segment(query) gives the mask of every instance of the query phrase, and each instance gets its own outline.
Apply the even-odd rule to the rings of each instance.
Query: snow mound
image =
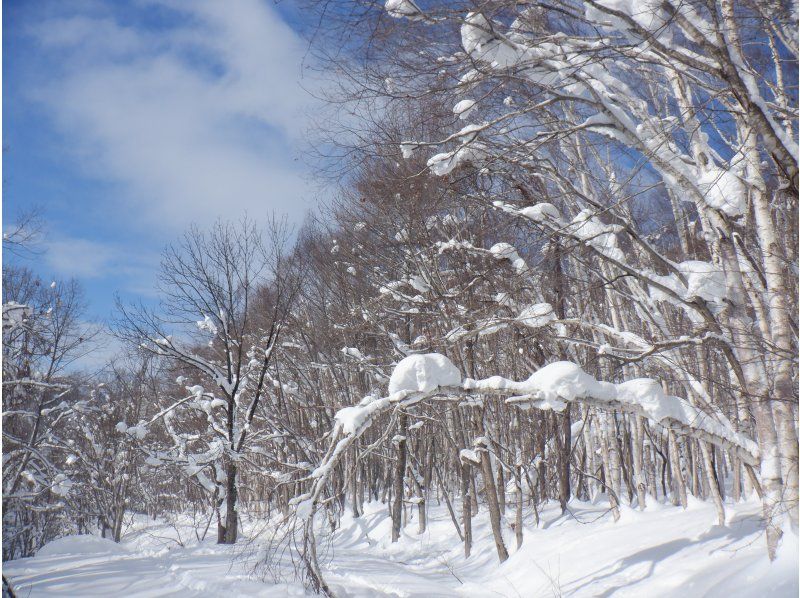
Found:
[[[518,253],[515,247],[506,242],[501,242],[493,245],[489,250],[491,254],[495,256],[496,259],[501,260],[506,259],[510,261],[512,265],[519,274],[523,274],[528,271],[528,267],[525,261]]]
[[[686,281],[685,286],[674,273],[665,276],[649,273],[651,279],[670,289],[676,294],[689,300],[698,297],[712,303],[719,304],[727,295],[725,276],[724,272],[712,263],[692,260],[675,264],[676,269],[682,274]],[[651,287],[649,291],[651,298],[658,301],[671,302],[671,297],[657,288]]]
[[[523,216],[535,222],[542,222],[548,219],[559,221],[561,217],[559,210],[551,203],[542,202],[534,205],[523,208],[518,212]]]
[[[625,256],[618,246],[616,235],[619,230],[618,226],[604,224],[591,210],[584,209],[575,217],[570,225],[569,230],[577,237],[581,239],[601,254],[619,262],[625,262]]]
[[[517,317],[517,321],[526,326],[532,328],[539,328],[556,319],[557,319],[552,306],[548,303],[537,303],[522,310]]]
[[[439,176],[447,175],[463,163],[474,161],[478,155],[474,149],[468,146],[464,145],[455,150],[434,155],[428,160],[427,165],[431,170],[434,175]]]
[[[91,535],[76,535],[74,536],[68,536],[54,540],[44,545],[36,554],[37,557],[49,557],[82,554],[124,554],[129,553],[125,548],[111,540]]]
[[[691,297],[698,296],[708,301],[716,302],[727,296],[724,272],[718,267],[710,263],[701,261],[686,261],[678,264],[678,268],[686,278],[687,282],[687,287],[686,296]]]
[[[747,210],[747,194],[744,182],[735,174],[729,170],[718,168],[712,168],[700,174],[698,181],[700,189],[703,193],[706,201],[711,207],[722,211],[733,218],[743,215]]]
[[[735,430],[730,422],[720,413],[705,413],[689,402],[677,396],[667,395],[658,381],[646,377],[617,384],[599,381],[573,362],[559,361],[547,365],[532,374],[527,380],[519,382],[496,376],[480,380],[466,379],[463,384],[464,389],[488,392],[519,393],[519,396],[509,397],[508,401],[518,405],[560,411],[564,409],[567,403],[580,399],[589,399],[599,406],[614,409],[620,404],[632,412],[637,412],[656,422],[669,426],[673,424],[709,434],[717,439],[715,443],[729,443],[740,449],[740,455],[752,464],[758,461],[759,449],[755,442]]]
[[[653,0],[601,0],[596,8],[590,5],[586,9],[586,15],[589,19],[610,24],[610,28],[625,32],[632,28],[625,20],[601,9],[603,8],[619,12],[631,18],[637,25],[654,34],[658,38],[669,39],[669,21],[668,14],[661,8],[661,4]]]
[[[453,108],[453,113],[461,119],[466,119],[475,107],[476,102],[471,99],[465,99],[458,102]]]
[[[428,532],[418,536],[413,522],[404,529],[399,542],[391,543],[391,522],[384,504],[377,501],[365,503],[362,516],[356,519],[348,512],[331,538],[329,581],[336,595],[429,597],[434,596],[551,596],[555,574],[561,595],[577,598],[596,596],[669,596],[741,598],[790,597],[798,596],[798,537],[787,530],[772,564],[767,558],[758,500],[726,504],[730,524],[716,527],[714,506],[695,499],[687,510],[651,499],[642,513],[623,506],[619,522],[611,523],[608,503],[602,495],[594,502],[570,500],[571,518],[564,518],[558,501],[547,501],[538,509],[542,524],[536,525],[532,508],[525,508],[523,519],[524,541],[504,565],[498,565],[487,509],[482,508],[473,518],[473,555],[467,560],[446,507],[427,500]],[[131,559],[65,557],[57,561],[36,557],[3,563],[3,571],[19,596],[59,598],[118,596],[307,596],[299,583],[272,585],[248,575],[258,557],[209,542],[176,546],[167,551],[159,538],[173,537],[179,528],[183,538],[194,537],[194,528],[188,516],[177,521],[178,528],[138,516],[133,530],[127,533]],[[290,556],[276,561],[279,573],[289,578],[294,570]],[[253,540],[253,554],[261,555],[263,536]],[[448,568],[431,566],[432,557],[447,563]],[[474,451],[464,450],[461,457],[477,457]]]
[[[418,6],[411,0],[387,0],[384,5],[386,11],[391,17],[399,19],[406,18],[413,21],[421,19],[423,15]]]
[[[596,380],[575,363],[564,361],[559,361],[547,365],[534,372],[523,384],[534,391],[540,404],[544,403],[552,409],[558,411],[562,410],[565,406],[564,401],[571,401],[578,397],[583,397],[595,395],[602,397],[611,396],[612,392],[608,384]]]
[[[433,353],[429,354],[420,354],[408,356],[399,362],[392,373],[389,383],[389,395],[402,391],[421,392],[429,392],[440,386],[451,386],[460,385],[462,379],[460,371],[448,358],[440,354]]]
[[[503,39],[496,34],[492,23],[482,14],[478,12],[471,12],[467,14],[461,29],[461,39],[463,48],[473,59],[489,64],[499,69],[512,67],[519,63],[522,57],[522,51],[508,38]]]
[[[379,399],[372,396],[367,396],[357,405],[340,409],[334,416],[337,423],[346,435],[358,434],[365,429],[371,421],[373,414],[377,413],[386,408],[388,402],[387,398]]]

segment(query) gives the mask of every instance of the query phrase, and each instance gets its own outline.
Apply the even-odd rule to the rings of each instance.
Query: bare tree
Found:
[[[80,322],[84,305],[81,289],[75,281],[46,283],[26,268],[8,266],[3,268],[3,473],[4,559],[30,555],[42,545],[70,528],[64,514],[63,497],[69,494],[72,483],[64,473],[65,441],[60,435],[59,427],[73,411],[73,401],[67,396],[76,381],[67,371],[68,366],[89,351],[91,335]]]
[[[274,378],[270,371],[285,321],[297,288],[297,278],[283,254],[288,234],[284,221],[272,220],[266,241],[255,223],[246,219],[238,223],[218,223],[207,233],[194,227],[184,235],[179,244],[165,250],[159,280],[162,313],[157,315],[142,309],[133,311],[122,308],[121,333],[155,355],[162,356],[181,366],[186,373],[179,381],[177,389],[185,392],[148,421],[127,427],[127,432],[142,436],[146,427],[163,418],[174,439],[174,445],[168,453],[159,455],[160,460],[182,462],[215,498],[218,511],[218,539],[220,543],[235,543],[238,535],[239,470],[242,458],[263,431],[255,427],[256,417],[273,387]],[[188,424],[204,426],[197,440],[188,440],[181,427]]]

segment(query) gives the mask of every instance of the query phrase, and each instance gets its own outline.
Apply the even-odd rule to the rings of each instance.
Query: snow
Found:
[[[215,336],[218,334],[218,330],[214,322],[208,315],[204,315],[204,319],[196,322],[196,324],[199,330],[207,332],[213,336]]]
[[[508,243],[502,242],[493,245],[489,250],[497,259],[506,259],[510,261],[512,265],[519,274],[524,274],[528,271],[528,267],[525,261],[518,253],[515,247]]]
[[[637,24],[649,32],[655,33],[657,37],[668,37],[668,14],[661,8],[661,4],[656,0],[603,0],[598,2],[599,6],[628,15]],[[631,26],[622,19],[587,4],[586,14],[587,18],[611,24],[612,28],[624,32]]]
[[[126,428],[125,432],[139,440],[141,440],[145,438],[148,432],[146,425],[141,421],[138,425],[132,426]]]
[[[358,359],[364,359],[363,355],[359,349],[352,347],[345,347],[341,349],[341,350],[344,355]]]
[[[509,40],[503,40],[495,34],[492,24],[481,13],[473,12],[467,15],[461,28],[462,45],[465,51],[475,59],[492,65],[497,68],[507,68],[515,65],[521,60],[521,50]]]
[[[603,224],[591,210],[585,209],[580,212],[573,220],[568,230],[576,236],[590,245],[603,255],[620,262],[625,262],[625,257],[622,251],[618,248],[616,234],[619,231],[617,226]]]
[[[688,299],[697,296],[712,302],[718,301],[722,298],[726,297],[726,288],[724,272],[718,267],[708,262],[698,261],[686,261],[677,265],[679,270],[687,280],[686,295]]]
[[[386,0],[384,7],[386,11],[391,17],[400,19],[407,18],[410,20],[420,20],[423,16],[423,15],[419,8],[412,0]]]
[[[650,500],[644,513],[621,507],[621,519],[614,524],[604,499],[594,503],[571,500],[567,517],[554,500],[541,507],[538,527],[529,508],[523,514],[524,545],[516,551],[510,524],[515,512],[510,506],[502,523],[510,559],[498,565],[487,512],[483,506],[473,520],[473,551],[467,560],[446,508],[431,495],[428,499],[428,529],[422,534],[417,533],[416,509],[409,510],[409,519],[397,543],[391,543],[391,523],[384,503],[368,503],[358,520],[347,514],[321,559],[323,573],[337,596],[366,597],[441,598],[447,596],[511,598],[521,596],[670,596],[724,598],[797,597],[798,537],[789,531],[784,537],[775,562],[768,562],[760,519],[760,504],[754,501],[725,505],[729,515],[725,526],[714,525],[714,506],[692,499],[687,510]],[[216,545],[212,537],[199,542],[185,520],[174,526],[137,516],[124,535],[121,545],[92,536],[69,537],[49,544],[34,557],[4,563],[3,571],[18,595],[33,598],[124,596],[131,598],[229,596],[313,596],[289,577],[292,565],[288,556],[278,557],[277,567],[287,580],[279,583],[251,574],[257,559],[264,554],[265,544],[250,535],[254,524],[243,521],[242,542],[235,546]],[[460,513],[460,501],[453,506]]]
[[[418,144],[411,142],[405,142],[400,144],[401,153],[404,159],[410,159],[414,152],[417,148]]]
[[[680,297],[688,300],[699,297],[707,301],[720,306],[727,295],[725,275],[721,269],[712,263],[694,260],[673,264],[686,280],[685,286],[674,273],[664,276],[648,273],[650,279],[668,288]],[[649,293],[651,298],[658,301],[673,302],[672,298],[660,289],[651,286]]]
[[[476,102],[471,99],[465,99],[458,102],[453,108],[453,113],[461,119],[466,119],[473,110],[475,106]]]
[[[442,176],[448,174],[463,163],[468,162],[476,162],[482,153],[480,144],[475,142],[479,132],[485,128],[485,125],[469,124],[447,139],[458,139],[462,145],[454,150],[437,154],[433,156],[428,160],[427,165],[435,176]]]
[[[731,217],[737,217],[743,215],[747,208],[747,192],[745,184],[738,176],[729,170],[713,167],[700,173],[698,180],[698,186],[702,193],[707,204],[713,208],[720,210]]]
[[[439,353],[411,355],[400,361],[395,367],[389,381],[389,395],[402,391],[419,392],[425,393],[430,392],[441,386],[453,386],[461,384],[462,376],[457,367],[446,357]]]
[[[81,598],[119,596],[130,598],[194,597],[229,595],[234,596],[309,596],[298,583],[264,583],[251,573],[260,553],[244,544],[233,546],[216,546],[211,530],[203,543],[197,540],[187,520],[178,521],[175,526],[164,522],[153,522],[142,516],[136,516],[124,535],[121,545],[95,536],[76,536],[60,539],[46,546],[34,557],[4,563],[3,572],[18,595],[33,598]],[[47,550],[54,543],[53,552]]]
[[[471,148],[466,146],[463,146],[453,151],[436,154],[428,160],[427,165],[435,176],[443,176],[451,172],[463,162],[468,162],[474,158],[475,154]]]
[[[11,301],[2,304],[2,326],[4,330],[12,330],[21,326],[25,323],[25,321],[31,314],[33,310],[29,306]]]
[[[475,451],[471,449],[460,449],[459,456],[462,463],[480,464],[480,455]]]
[[[620,406],[626,406],[634,412],[641,412],[650,419],[667,426],[675,424],[709,435],[719,444],[727,443],[741,449],[740,456],[752,464],[758,462],[759,450],[757,444],[745,435],[738,433],[727,419],[718,414],[712,415],[702,412],[685,399],[666,394],[657,381],[643,378],[615,384],[597,380],[573,362],[560,361],[546,365],[535,372],[526,380],[519,382],[499,376],[494,376],[480,380],[466,379],[463,383],[463,389],[504,394],[519,393],[507,399],[510,403],[547,410],[562,411],[568,402],[586,398],[601,408],[616,409]]]
[[[51,491],[60,496],[67,496],[70,492],[70,491],[74,483],[65,476],[67,475],[60,473],[55,476],[53,483],[51,487]]]
[[[524,382],[524,386],[535,392],[538,400],[543,401],[550,405],[559,406],[563,409],[563,401],[571,401],[578,397],[593,395],[611,396],[609,387],[604,383],[599,383],[576,364],[564,360],[546,365],[535,372]]]
[[[416,290],[421,293],[427,292],[431,290],[430,286],[425,280],[422,276],[416,275],[411,275],[408,280],[409,284]]]
[[[72,555],[116,555],[129,553],[124,547],[111,540],[92,535],[77,535],[75,536],[68,536],[54,540],[46,544],[37,552],[36,557],[58,557]]]
[[[556,319],[553,307],[548,303],[538,303],[525,308],[518,315],[516,319],[520,323],[531,328],[539,328]]]
[[[367,396],[357,405],[340,409],[334,416],[335,420],[345,435],[359,434],[370,422],[373,414],[385,408],[389,403],[388,397],[381,399],[371,396]],[[325,473],[325,468],[319,468],[312,473],[312,477],[319,477]]]
[[[561,217],[559,210],[552,204],[544,202],[533,205],[518,210],[521,215],[535,222],[542,222],[547,219],[551,219],[555,221],[559,221]]]

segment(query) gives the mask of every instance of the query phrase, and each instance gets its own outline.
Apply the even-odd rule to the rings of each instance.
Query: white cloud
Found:
[[[114,244],[81,238],[58,236],[46,240],[43,244],[44,252],[42,256],[45,264],[55,276],[66,278],[75,278],[81,280],[115,278],[120,281],[119,288],[148,296],[154,296],[154,278],[159,258],[158,247],[151,250],[140,248],[135,250]]]
[[[52,269],[55,274],[66,277],[87,278],[95,278],[105,276],[114,265],[116,252],[100,243],[83,239],[60,238],[46,241],[44,258],[47,265]]]
[[[173,2],[166,0],[143,5],[144,11],[157,9],[175,17],[159,28],[131,24],[131,20],[96,10],[45,19],[34,30],[40,44],[61,66],[59,72],[35,93],[45,105],[83,168],[88,174],[119,184],[120,196],[109,198],[109,209],[121,204],[149,227],[181,231],[189,221],[206,224],[218,217],[236,217],[247,209],[253,215],[276,209],[298,218],[310,207],[308,176],[293,159],[306,125],[311,99],[299,83],[305,44],[268,4],[256,0]],[[87,259],[82,271],[90,273],[103,266],[101,257]]]
[[[82,334],[86,340],[74,354],[74,360],[69,363],[65,369],[69,372],[96,372],[107,366],[114,358],[119,357],[125,353],[126,347],[122,341],[115,337],[105,325],[92,322],[79,322]]]

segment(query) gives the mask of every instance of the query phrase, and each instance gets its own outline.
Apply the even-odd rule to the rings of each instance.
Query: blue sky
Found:
[[[290,4],[249,0],[202,0],[58,1],[23,0],[3,2],[3,224],[8,224],[21,209],[40,207],[46,227],[39,256],[27,263],[47,278],[77,278],[83,283],[89,303],[89,319],[104,320],[112,313],[115,292],[126,298],[152,298],[160,250],[193,222],[205,227],[217,218],[236,219],[246,212],[257,219],[275,210],[299,224],[319,193],[302,156],[311,115],[319,105],[306,90],[314,85],[302,71],[308,47],[297,31],[304,23]]]

